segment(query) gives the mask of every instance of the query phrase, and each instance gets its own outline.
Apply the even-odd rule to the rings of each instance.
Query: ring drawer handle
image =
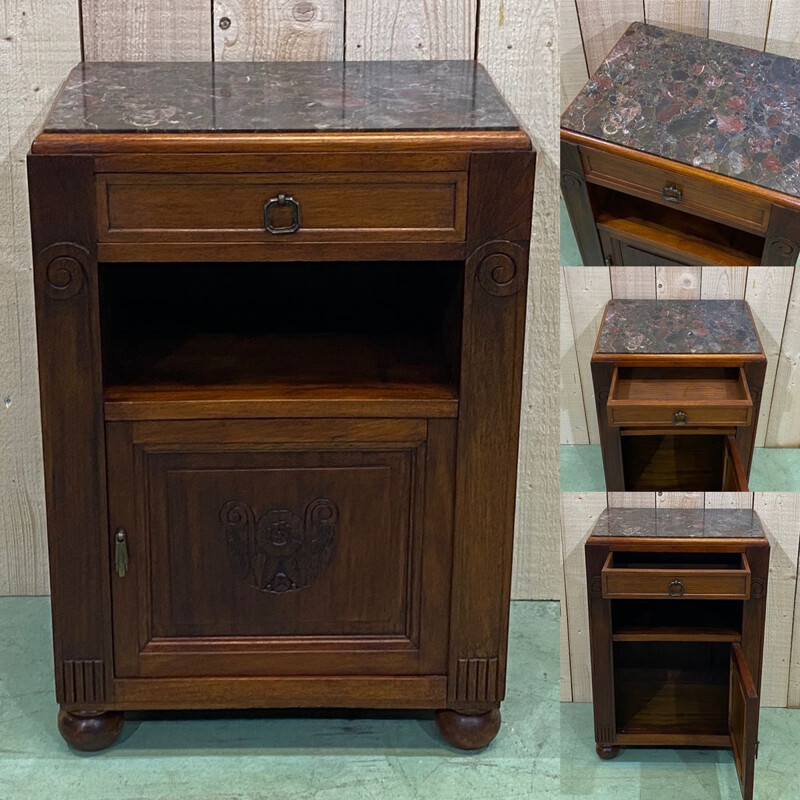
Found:
[[[300,209],[300,205],[294,198],[281,192],[277,197],[269,200],[264,207],[264,224],[265,228],[269,233],[277,235],[282,234],[290,234],[296,232],[300,227],[301,222]],[[287,226],[274,226],[271,219],[272,209],[275,206],[289,206],[292,211],[292,223]]]
[[[688,424],[688,414],[685,412],[680,410],[673,413],[673,424],[677,426],[682,426]]]
[[[670,583],[668,588],[668,592],[671,597],[679,597],[684,595],[685,589],[684,585],[681,581],[676,579]]]
[[[664,186],[662,190],[662,197],[669,202],[673,202],[678,203],[682,201],[682,190],[677,184],[672,183]]]

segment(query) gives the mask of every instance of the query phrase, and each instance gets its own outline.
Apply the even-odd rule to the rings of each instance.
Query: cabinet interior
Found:
[[[178,400],[211,391],[215,397],[325,397],[340,389],[357,401],[359,396],[436,400],[457,399],[463,288],[463,263],[458,262],[302,263],[192,263],[100,264],[99,271],[105,400],[132,401],[156,397]]]
[[[646,641],[696,642],[709,641],[740,642],[742,637],[742,601],[697,600],[693,599],[647,600],[612,600],[612,636],[614,641]],[[714,562],[701,564],[704,569],[713,568]]]
[[[726,641],[697,642],[615,641],[613,645],[615,667],[614,671],[617,732],[621,734],[674,734],[690,736],[724,736],[728,734],[728,710],[730,643]],[[668,601],[664,605],[679,605]]]
[[[760,263],[766,238],[688,212],[678,207],[670,207],[617,191],[590,184],[589,187],[598,227],[614,237],[670,255],[678,255],[689,264],[744,266]]]

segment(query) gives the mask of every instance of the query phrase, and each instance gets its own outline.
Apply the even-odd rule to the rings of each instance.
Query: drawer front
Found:
[[[663,368],[631,368],[617,367],[614,371],[607,404],[607,417],[612,426],[670,427],[679,428],[746,426],[752,423],[753,404],[743,369]]]
[[[213,174],[102,174],[97,177],[99,242],[269,242],[279,245],[286,242],[381,242],[404,241],[461,242],[465,239],[467,180],[466,172],[409,172],[401,173],[355,173],[241,174],[236,176]]]
[[[428,454],[440,445],[427,437],[425,426],[405,421],[350,420],[337,432],[326,420],[274,421],[235,423],[108,423],[107,428],[110,527],[126,531],[129,559],[125,575],[112,571],[116,670],[119,677],[165,677],[224,675],[443,674],[446,670],[446,638],[439,622],[441,609],[447,607],[449,564],[439,556],[450,549],[451,526],[440,519],[429,533],[426,495],[442,506],[449,500],[426,487]]]
[[[770,203],[726,186],[721,186],[709,181],[682,175],[676,172],[636,162],[620,156],[587,148],[581,148],[581,158],[587,180],[605,186],[642,197],[648,200],[679,209],[728,224],[764,234],[768,230],[771,208]]]
[[[614,561],[614,554],[610,553],[602,570],[602,597],[609,599],[634,599],[638,598],[659,599],[749,599],[751,574],[746,557],[742,555],[742,564],[740,569],[714,569],[673,567],[654,568],[616,567]]]

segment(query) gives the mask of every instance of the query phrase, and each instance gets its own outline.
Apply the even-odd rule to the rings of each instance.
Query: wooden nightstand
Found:
[[[608,491],[746,491],[767,363],[747,302],[736,300],[665,301],[613,299],[607,304],[592,357],[591,366],[606,484]]]
[[[770,548],[756,513],[752,510],[610,509],[605,509],[585,544],[596,748],[600,758],[614,758],[622,746],[642,745],[671,747],[684,745],[732,748],[744,800],[751,800],[757,747],[759,703]]]
[[[504,693],[527,274],[534,168],[532,146],[482,68],[472,62],[84,64],[74,70],[32,148],[29,166],[57,690],[61,733],[77,749],[100,749],[117,738],[124,710],[274,707],[345,707],[435,709],[440,732],[459,748],[482,748],[496,735]]]
[[[627,31],[562,117],[562,190],[585,265],[794,265],[800,253],[800,142],[800,112],[796,101],[800,61],[635,22]]]

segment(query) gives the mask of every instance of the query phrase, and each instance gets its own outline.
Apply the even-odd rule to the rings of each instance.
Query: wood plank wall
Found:
[[[771,545],[771,557],[761,702],[765,706],[800,708],[800,630],[794,623],[800,611],[796,590],[798,581],[798,548],[800,544],[800,493],[676,493],[562,493],[562,541],[563,567],[566,587],[562,604],[562,641],[561,684],[562,700],[580,702],[591,701],[587,600],[583,545],[592,527],[606,506],[717,508],[755,508],[763,522]]]
[[[768,361],[756,442],[757,447],[800,447],[800,393],[796,390],[800,376],[800,280],[795,280],[797,267],[620,267],[562,268],[561,299],[561,444],[599,444],[599,437],[590,368],[591,355],[605,305],[611,297],[635,299],[745,299],[751,307]]]
[[[555,430],[558,320],[557,221],[557,0],[320,0],[17,0],[6,4],[0,51],[0,131],[0,271],[0,336],[0,595],[43,594],[48,591],[44,508],[25,165],[25,154],[62,79],[83,54],[86,60],[291,60],[479,58],[488,68],[532,136],[538,152],[526,374],[520,460],[517,549],[514,564],[514,595],[518,598],[555,598],[559,596],[558,481],[558,444]]]
[[[800,58],[800,15],[797,8],[797,0],[560,0],[561,29],[561,94],[562,110],[573,99],[592,72],[596,69],[632,21],[642,21],[757,49]]]

